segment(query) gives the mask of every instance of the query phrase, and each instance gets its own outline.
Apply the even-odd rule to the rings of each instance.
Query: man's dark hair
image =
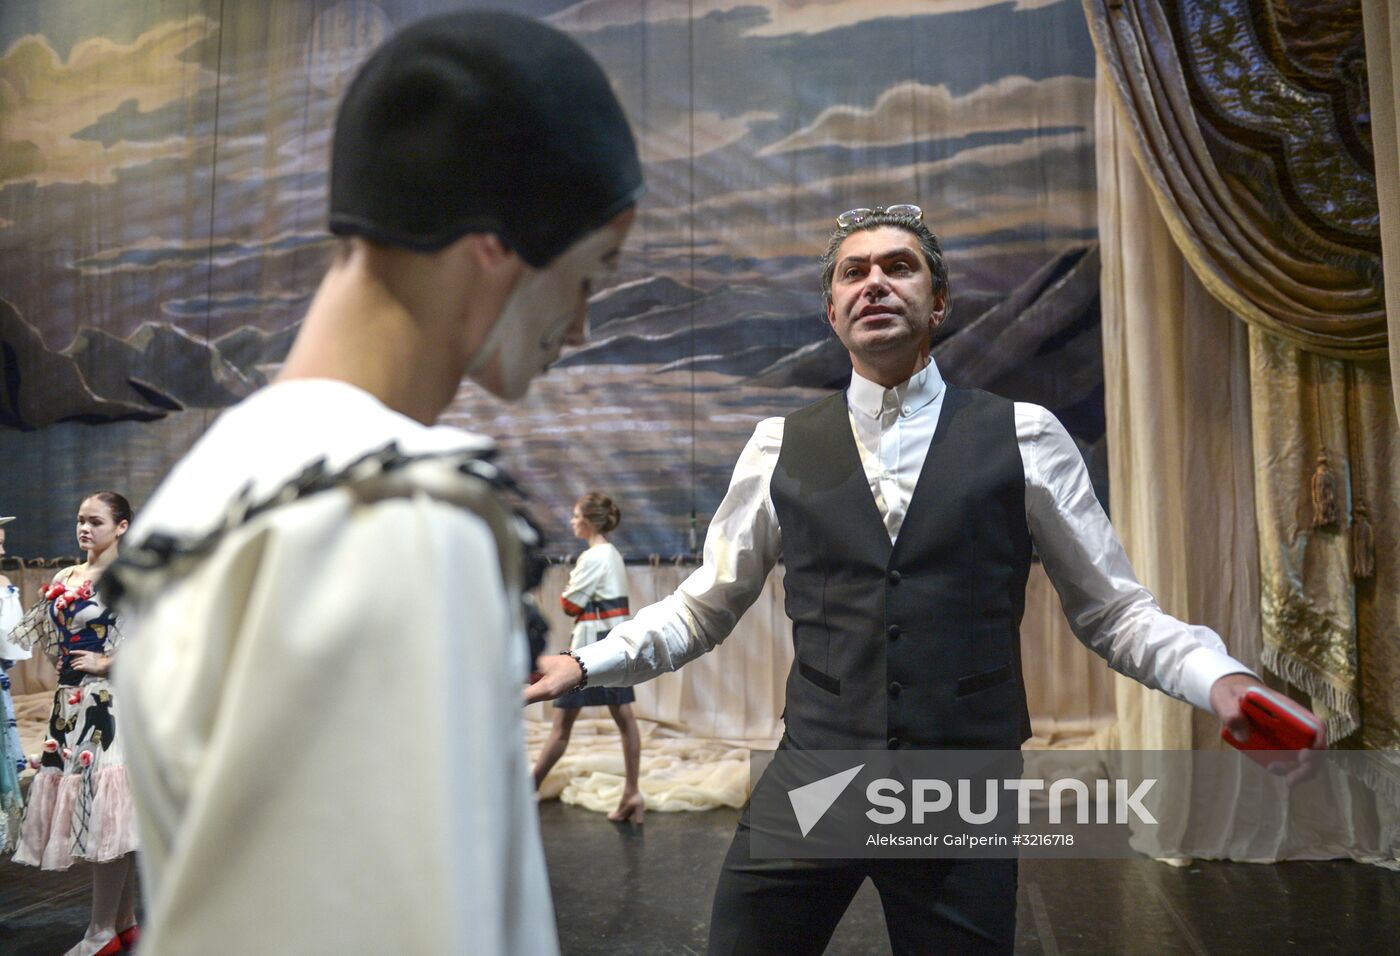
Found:
[[[900,216],[882,212],[877,212],[850,226],[840,226],[832,233],[826,250],[820,259],[822,266],[821,278],[824,308],[832,303],[832,287],[837,254],[843,242],[853,233],[884,227],[898,228],[913,234],[918,240],[921,251],[930,271],[935,295],[943,294],[945,301],[945,316],[952,305],[947,299],[948,282],[946,266],[938,239],[920,219],[909,216]]]

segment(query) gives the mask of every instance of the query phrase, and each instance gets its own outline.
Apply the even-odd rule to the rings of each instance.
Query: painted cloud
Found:
[[[97,37],[75,44],[65,62],[44,37],[30,35],[17,40],[0,58],[0,183],[32,182],[42,186],[58,183],[110,183],[119,169],[162,158],[188,156],[196,145],[183,135],[138,142],[120,140],[110,144],[74,136],[128,101],[146,113],[188,98],[212,83],[215,74],[181,56],[214,33],[218,24],[201,16],[157,25],[127,45]]]
[[[1094,80],[1082,77],[1060,76],[1038,81],[1014,75],[1003,77],[960,97],[951,93],[948,86],[903,83],[884,91],[870,109],[843,105],[826,109],[808,126],[760,151],[760,156],[828,145],[870,147],[982,133],[1053,127],[1083,127],[1093,116]]]
[[[758,8],[767,14],[766,23],[747,32],[751,36],[777,36],[815,33],[865,22],[875,17],[901,17],[962,12],[1014,4],[1014,10],[1031,10],[1052,5],[1063,0],[940,0],[936,5],[927,0],[885,0],[876,11],[867,0],[696,0],[584,0],[551,16],[549,20],[563,29],[582,31],[597,30],[645,21],[654,22],[685,20],[742,9]]]

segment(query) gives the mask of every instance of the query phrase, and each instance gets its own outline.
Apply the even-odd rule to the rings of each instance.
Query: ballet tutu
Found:
[[[62,685],[56,691],[39,771],[31,783],[14,861],[51,870],[66,870],[76,860],[107,863],[137,849],[135,812],[128,784],[126,767],[118,738],[116,705],[108,680],[95,677],[78,686]]]

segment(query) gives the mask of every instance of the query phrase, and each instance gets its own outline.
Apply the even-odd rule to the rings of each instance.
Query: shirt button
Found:
[[[900,573],[896,570],[891,569],[888,573],[888,579],[891,584],[898,584],[901,579]]]
[[[911,406],[906,405],[901,408],[903,416],[908,416],[912,414],[913,410]]]
[[[887,630],[887,634],[890,639],[898,639],[901,633],[901,628],[897,625],[890,625]]]
[[[889,686],[889,693],[891,697],[898,697],[902,689],[902,685],[897,681],[893,681]]]
[[[898,737],[891,736],[887,742],[888,749],[893,750],[898,749],[900,745],[900,741]]]

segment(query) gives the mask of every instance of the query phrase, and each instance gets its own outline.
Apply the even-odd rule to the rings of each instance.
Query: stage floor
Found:
[[[1031,861],[1021,865],[1017,954],[1057,956],[1202,956],[1206,954],[1346,954],[1388,952],[1400,938],[1400,875],[1387,869],[1347,862],[1297,862],[1277,864],[1198,863],[1181,869],[1145,860]],[[739,813],[730,808],[696,813],[649,813],[641,829],[610,824],[602,815],[551,801],[541,804],[541,819],[564,956],[659,956],[704,954],[711,895]],[[88,883],[82,868],[59,874],[41,872],[6,861],[0,864],[0,952],[9,956],[57,956],[81,936],[87,922]],[[890,953],[878,897],[867,881],[840,926],[828,952],[837,956],[871,956]]]

